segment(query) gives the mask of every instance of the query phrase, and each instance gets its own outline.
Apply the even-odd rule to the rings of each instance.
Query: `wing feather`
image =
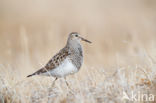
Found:
[[[26,76],[29,77],[30,77],[34,75],[39,75],[43,73],[47,72],[54,69],[59,66],[62,62],[63,61],[67,58],[66,57],[70,55],[71,54],[67,51],[69,50],[65,48],[63,49],[58,53],[50,60],[49,61],[45,66],[46,67],[44,67],[40,69],[34,73],[30,75]]]

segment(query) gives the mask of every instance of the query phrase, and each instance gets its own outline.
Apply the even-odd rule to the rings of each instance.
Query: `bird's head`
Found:
[[[92,42],[80,36],[80,34],[76,32],[73,32],[69,34],[68,41],[78,41],[76,42],[84,41],[89,43],[93,43]]]

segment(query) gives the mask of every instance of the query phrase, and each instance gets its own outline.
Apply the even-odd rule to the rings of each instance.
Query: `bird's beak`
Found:
[[[79,36],[79,38],[83,41],[90,43],[92,43],[92,42],[86,39],[84,39],[84,38]]]

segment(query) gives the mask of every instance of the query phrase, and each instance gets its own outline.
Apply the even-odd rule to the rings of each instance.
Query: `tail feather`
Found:
[[[37,74],[34,73],[32,74],[27,76],[27,77],[31,77]]]
[[[45,68],[42,68],[40,69],[34,73],[27,76],[27,77],[31,77],[35,75],[38,75],[47,71],[46,70]]]

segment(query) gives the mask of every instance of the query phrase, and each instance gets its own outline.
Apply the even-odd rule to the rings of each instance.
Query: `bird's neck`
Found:
[[[78,48],[82,48],[81,43],[76,41],[71,41],[66,43],[68,44],[66,45],[69,49],[73,50],[77,50]]]

